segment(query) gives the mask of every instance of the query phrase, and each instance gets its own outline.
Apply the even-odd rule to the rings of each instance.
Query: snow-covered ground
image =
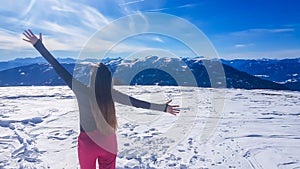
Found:
[[[181,105],[181,114],[176,116],[149,110],[145,110],[116,104],[119,124],[118,135],[119,152],[117,159],[117,168],[247,168],[300,168],[300,92],[257,90],[215,89],[189,87],[129,86],[115,86],[116,89],[141,99],[160,103],[172,98],[172,103]],[[0,168],[79,168],[77,157],[77,140],[79,128],[77,104],[73,94],[66,86],[48,87],[0,87]],[[222,113],[214,113],[216,109],[223,110]]]

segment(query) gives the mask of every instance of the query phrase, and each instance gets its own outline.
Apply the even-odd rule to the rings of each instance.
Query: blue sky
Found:
[[[77,58],[80,53],[90,38],[98,31],[115,20],[128,15],[137,14],[143,15],[144,12],[159,12],[173,15],[184,19],[193,24],[204,33],[214,46],[220,57],[225,59],[248,58],[252,59],[263,58],[275,58],[279,59],[288,58],[300,58],[300,1],[296,0],[247,0],[243,1],[239,0],[191,0],[187,1],[165,0],[57,0],[9,0],[0,0],[1,4],[0,9],[0,61],[9,60],[20,57],[34,57],[39,55],[29,44],[21,40],[23,29],[31,28],[36,33],[42,32],[44,36],[44,42],[49,49],[53,52],[56,57],[70,57]],[[193,56],[190,51],[182,52],[188,50],[179,42],[169,37],[165,37],[160,35],[151,35],[147,34],[128,38],[116,47],[110,54],[113,56],[123,56],[131,53],[148,49],[160,49],[169,51],[180,56]],[[169,27],[170,31],[177,28],[161,23],[161,27]],[[102,41],[103,43],[98,47],[109,46],[112,43]],[[197,41],[192,36],[190,40]],[[182,32],[183,35],[188,32]]]

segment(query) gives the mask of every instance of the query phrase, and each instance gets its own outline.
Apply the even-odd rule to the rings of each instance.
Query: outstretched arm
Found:
[[[72,89],[72,84],[74,81],[77,82],[76,80],[74,80],[71,74],[57,61],[45,47],[42,42],[42,34],[40,33],[38,38],[34,35],[30,29],[29,30],[25,30],[23,34],[26,38],[23,38],[23,40],[28,42],[32,44],[38,51],[51,65],[61,78],[65,81],[68,86]],[[79,81],[79,85],[81,85],[80,83]]]
[[[160,104],[152,103],[144,101],[134,98],[114,89],[112,90],[112,94],[114,101],[118,102],[125,105],[134,106],[134,107],[148,109],[160,111],[167,112],[171,114],[176,115],[179,113],[179,109],[176,109],[180,106],[178,105],[169,105],[169,103],[173,100],[171,100],[164,104]]]
[[[133,107],[148,109],[160,111],[167,112],[171,114],[175,115],[179,113],[178,105],[169,105],[169,104],[172,100],[169,101],[165,104],[160,104],[152,103],[140,100],[127,95],[119,91],[112,88],[112,94],[113,100],[119,103],[130,106],[135,106]],[[97,66],[93,67],[92,67],[91,71],[90,80],[90,87],[93,91],[95,88],[95,78],[97,70]]]

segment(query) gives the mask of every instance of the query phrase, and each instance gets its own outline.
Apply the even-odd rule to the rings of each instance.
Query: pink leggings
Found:
[[[113,153],[106,150],[101,147],[92,140],[93,136],[95,136],[95,133],[89,132],[90,133],[81,132],[78,138],[78,155],[80,166],[81,169],[96,169],[96,162],[98,158],[98,161],[99,169],[115,169],[116,161],[116,152]],[[105,139],[105,143],[112,145],[112,144],[116,144],[116,140],[115,137],[110,137],[109,139]],[[114,148],[117,145],[113,145]],[[97,138],[100,135],[98,134]]]

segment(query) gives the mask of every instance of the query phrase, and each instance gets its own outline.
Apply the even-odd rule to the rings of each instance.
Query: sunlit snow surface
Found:
[[[181,113],[177,117],[159,112],[147,110],[116,104],[119,127],[118,132],[119,153],[117,159],[117,168],[261,168],[300,168],[300,92],[259,90],[215,89],[187,87],[131,86],[115,86],[116,89],[140,99],[160,103],[172,98],[174,104],[181,104]],[[77,139],[79,132],[78,111],[75,95],[66,87],[0,87],[0,168],[79,168],[77,157]],[[207,122],[212,122],[212,118],[219,119],[209,115],[213,110],[210,97],[216,92],[225,92],[225,100],[224,111],[219,120],[213,120],[216,125],[216,129],[211,131],[209,138],[205,143],[202,138],[203,128]],[[177,128],[176,138],[170,131]],[[178,124],[184,116],[185,124]]]

